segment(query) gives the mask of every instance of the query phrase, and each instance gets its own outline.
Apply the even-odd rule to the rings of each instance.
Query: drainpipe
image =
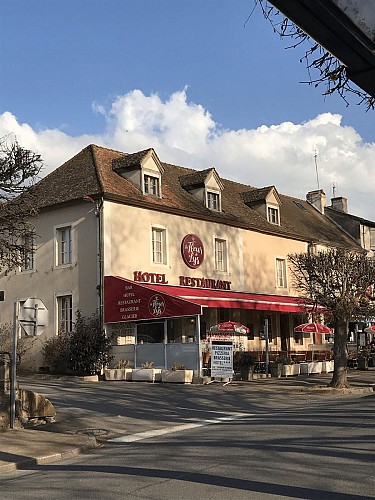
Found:
[[[90,196],[84,196],[84,200],[92,203],[95,205],[95,209],[94,213],[96,217],[97,241],[97,260],[98,264],[97,273],[97,284],[96,288],[98,295],[98,306],[100,325],[101,330],[105,329],[104,328],[103,299],[103,286],[104,282],[103,277],[103,209],[104,201],[102,197],[96,200],[95,200]]]
[[[104,274],[103,269],[104,265],[103,258],[104,252],[103,243],[103,198],[99,198],[101,199],[96,202],[96,207],[95,214],[97,218],[98,238],[97,237],[98,245],[98,283],[99,307],[99,311],[100,325],[102,331],[104,328],[104,307],[103,303],[104,297]]]
[[[167,369],[167,352],[168,334],[168,328],[167,319],[164,319],[163,325],[164,333],[164,369]]]

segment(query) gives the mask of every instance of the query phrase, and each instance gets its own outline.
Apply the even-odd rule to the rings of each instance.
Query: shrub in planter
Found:
[[[162,370],[161,375],[161,381],[169,383],[192,383],[193,375],[193,370],[186,369],[185,365],[174,362],[171,369]]]
[[[44,358],[44,363],[49,367],[51,372],[58,374],[66,374],[69,368],[70,353],[69,342],[69,335],[65,333],[62,333],[57,336],[47,339],[44,343],[42,350],[42,354]]]
[[[62,374],[71,373],[79,375],[91,375],[96,373],[106,366],[110,360],[109,351],[111,343],[100,326],[100,319],[96,314],[88,318],[84,317],[79,310],[77,311],[73,331],[69,333],[61,333],[56,337],[51,338],[46,341],[43,347],[42,352],[44,356],[45,364],[51,367],[51,371]]]
[[[132,380],[132,371],[131,364],[129,360],[119,360],[114,366],[114,368],[106,368],[104,371],[104,376],[106,380],[128,380],[128,381]]]
[[[112,342],[106,337],[105,332],[101,329],[100,320],[97,315],[93,315],[89,318],[82,316],[81,312],[77,310],[75,324],[69,340],[70,356],[69,368],[75,372],[85,375],[94,374],[101,370],[103,366],[107,365],[110,360],[109,351]]]
[[[132,374],[132,381],[143,381],[150,382],[161,381],[161,376],[162,368],[153,368],[153,362],[147,361],[141,365],[141,368],[133,369]]]
[[[276,361],[277,362],[271,363],[270,362],[269,369],[272,378],[273,377],[280,378],[282,375],[283,368],[283,364]]]
[[[241,375],[241,380],[252,380],[253,376],[255,361],[255,357],[250,352],[242,351],[240,352],[235,352],[233,358],[233,364],[234,372],[239,372]]]

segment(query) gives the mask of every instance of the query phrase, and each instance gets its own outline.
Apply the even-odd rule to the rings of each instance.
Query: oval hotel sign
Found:
[[[182,257],[185,263],[189,268],[193,269],[197,269],[202,263],[204,259],[204,250],[203,243],[197,235],[193,234],[188,234],[183,238],[181,246],[181,251]]]

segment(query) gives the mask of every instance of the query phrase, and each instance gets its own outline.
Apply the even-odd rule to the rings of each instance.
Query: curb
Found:
[[[25,469],[39,465],[47,464],[75,457],[88,450],[102,446],[94,437],[88,437],[86,442],[67,451],[63,452],[55,452],[36,457],[30,457],[24,458],[18,461],[11,462],[7,462],[0,460],[0,475],[6,473],[13,472],[19,470]]]
[[[361,387],[337,388],[321,386],[315,386],[310,388],[300,388],[301,392],[324,393],[331,394],[329,395],[336,394],[348,395],[353,394],[371,394],[375,391],[373,387]]]

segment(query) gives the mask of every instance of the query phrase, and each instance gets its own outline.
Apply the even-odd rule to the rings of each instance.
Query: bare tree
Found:
[[[3,137],[0,141],[0,269],[4,268],[11,269],[24,263],[25,259],[25,251],[30,250],[29,246],[35,235],[33,226],[29,220],[37,215],[37,201],[30,188],[35,182],[42,166],[42,161],[40,156],[20,146],[17,141],[10,143]]]
[[[9,354],[9,360],[11,355],[13,347],[13,327],[12,323],[7,323],[3,324],[0,324],[0,358],[5,353]],[[21,364],[24,357],[27,352],[32,348],[36,341],[36,337],[28,337],[20,335],[17,342],[17,354],[19,359],[18,363]]]
[[[275,33],[284,39],[290,39],[292,44],[287,48],[295,48],[301,45],[307,46],[304,57],[299,60],[306,64],[309,80],[301,83],[306,83],[315,87],[321,86],[325,86],[324,96],[336,93],[345,101],[347,106],[349,103],[348,97],[353,94],[358,100],[358,104],[365,104],[366,110],[375,109],[375,97],[368,94],[360,88],[353,85],[347,74],[347,69],[345,65],[318,43],[314,41],[311,37],[295,24],[286,17],[275,7],[266,0],[255,0],[255,5],[259,5],[265,18],[270,22]]]
[[[375,261],[362,253],[355,253],[340,249],[330,249],[325,251],[290,254],[288,258],[290,263],[294,286],[307,303],[319,304],[332,315],[334,323],[334,368],[333,377],[329,385],[338,388],[348,387],[347,372],[347,365],[348,359],[347,344],[349,321],[363,321],[375,315],[375,299],[372,295],[372,287],[375,282]]]

